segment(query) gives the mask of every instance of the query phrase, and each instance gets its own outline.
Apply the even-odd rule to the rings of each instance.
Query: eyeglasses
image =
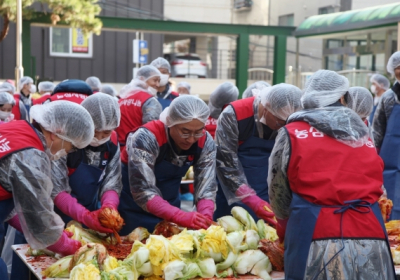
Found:
[[[204,137],[205,132],[204,134],[204,129],[203,132],[198,134],[181,134],[179,131],[178,134],[179,134],[181,138],[187,139],[188,138],[193,137],[197,139],[202,137],[203,135]]]

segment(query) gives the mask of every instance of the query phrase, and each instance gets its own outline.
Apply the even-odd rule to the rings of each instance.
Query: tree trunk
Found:
[[[0,42],[7,36],[9,29],[9,19],[8,14],[4,14],[3,17],[3,29],[1,30],[0,37]]]

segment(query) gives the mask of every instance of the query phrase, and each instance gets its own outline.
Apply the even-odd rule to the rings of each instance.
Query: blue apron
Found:
[[[150,213],[145,211],[138,205],[134,201],[130,190],[128,168],[128,166],[122,163],[122,177],[123,189],[120,198],[120,202],[118,210],[125,222],[124,226],[120,232],[121,235],[126,235],[132,232],[136,227],[143,227],[147,228],[149,232],[153,232],[155,225],[163,220]],[[156,186],[161,192],[163,199],[167,201],[173,206],[180,208],[180,202],[179,191],[182,178],[186,173],[191,165],[187,163],[180,167],[165,160],[163,161],[155,165],[154,171],[156,178]]]
[[[103,170],[85,163],[86,155],[84,149],[82,149],[83,157],[82,161],[78,167],[75,171],[69,178],[69,184],[71,188],[71,196],[75,197],[80,204],[90,211],[94,211],[99,209],[98,204],[99,200],[98,199],[99,190],[102,182],[102,178]],[[55,206],[55,211],[63,220],[66,224],[73,219],[67,215],[63,213]]]
[[[267,140],[254,136],[255,127],[252,134],[243,144],[239,145],[238,152],[238,157],[243,167],[248,183],[256,192],[259,197],[269,203],[267,179],[268,175],[268,168],[269,158],[275,142],[275,140]],[[255,213],[247,206],[242,203],[234,203],[229,206],[221,186],[218,182],[218,189],[216,199],[217,210],[214,213],[214,220],[223,216],[231,215],[231,209],[235,206],[240,206],[246,209],[256,221],[258,219]]]
[[[314,204],[305,200],[295,193],[293,193],[290,209],[291,210],[289,219],[287,225],[285,236],[284,247],[285,245],[284,260],[285,280],[303,280],[305,275],[306,265],[312,241],[316,223],[321,209],[325,207],[333,208],[337,208],[338,214],[344,215],[347,210],[354,211],[344,205],[334,206],[323,206]],[[369,206],[376,218],[377,218],[386,236],[386,241],[390,256],[390,246],[388,242],[384,224],[378,203],[377,202]],[[358,206],[355,202],[352,206]],[[359,211],[361,215],[363,212]]]
[[[168,99],[160,98],[162,97],[157,97],[157,99],[162,106],[163,111],[166,107],[169,107],[172,101],[173,100]]]
[[[390,218],[392,220],[396,220],[400,219],[400,123],[400,104],[396,103],[393,108],[392,112],[390,116],[387,124],[386,131],[379,155],[380,155],[384,162],[384,171],[383,173],[384,185],[386,189],[388,198],[393,201],[393,207],[392,212]]]
[[[27,279],[29,276],[29,269],[17,255],[13,252],[12,268],[11,279]],[[0,201],[0,221],[4,221],[13,209],[14,207],[14,203],[13,198],[8,198],[10,199]],[[8,274],[6,265],[0,257],[0,279],[8,279]],[[25,244],[27,243],[21,232],[17,231],[16,232],[14,244]],[[0,241],[4,238],[6,233],[2,226],[0,234]]]
[[[373,109],[370,115],[369,116],[369,123],[372,125],[374,115],[376,111],[377,105],[375,105],[374,104]]]

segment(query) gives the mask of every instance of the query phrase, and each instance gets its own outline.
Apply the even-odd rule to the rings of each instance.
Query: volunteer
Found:
[[[8,122],[13,120],[14,119],[14,115],[12,113],[13,106],[15,106],[15,101],[13,97],[7,92],[1,92],[1,88],[0,90],[0,124]]]
[[[123,190],[120,199],[119,212],[125,221],[125,225],[121,232],[122,235],[128,234],[138,226],[146,227],[151,233],[158,222],[165,220],[175,223],[180,226],[194,229],[207,228],[211,225],[217,186],[215,179],[215,157],[216,151],[213,139],[204,129],[205,123],[209,115],[209,110],[206,104],[199,98],[188,95],[174,99],[169,108],[162,114],[162,121],[153,121],[130,133],[127,138],[127,145],[121,154]],[[193,166],[195,180],[194,185],[194,203],[197,207],[197,212],[185,212],[180,209],[179,189],[182,178],[186,173],[190,166]]]
[[[390,81],[384,76],[380,74],[373,74],[370,79],[371,85],[370,89],[371,91],[374,95],[374,105],[373,110],[369,117],[370,124],[371,123],[372,123],[375,112],[380,99],[381,99],[382,95],[390,88]]]
[[[162,107],[155,97],[160,80],[161,73],[153,66],[148,65],[140,68],[137,73],[135,78],[131,82],[130,84],[121,89],[120,95],[121,99],[118,101],[121,112],[121,120],[120,125],[116,130],[118,135],[118,139],[121,149],[125,146],[126,138],[128,133],[136,128],[153,120],[158,120],[162,111]]]
[[[171,85],[168,80],[169,80],[171,69],[169,62],[165,59],[161,57],[159,57],[152,61],[150,65],[151,65],[157,68],[161,73],[159,86],[157,88],[157,98],[160,103],[161,104],[163,109],[164,109],[170,105],[172,100],[179,96],[180,95],[176,92],[172,91]]]
[[[260,92],[263,88],[267,87],[271,87],[272,86],[268,83],[263,81],[258,81],[252,84],[248,87],[246,89],[243,93],[242,96],[243,99],[255,96],[255,92],[256,93]]]
[[[286,126],[278,132],[275,145],[270,158],[268,181],[271,206],[278,219],[277,231],[279,238],[285,242],[284,266],[286,279],[395,279],[394,268],[381,213],[377,201],[381,195],[383,163],[377,154],[374,146],[368,135],[368,129],[357,114],[344,106],[344,96],[349,89],[348,79],[332,71],[319,70],[310,77],[305,86],[302,102],[304,110],[291,115]]]
[[[117,92],[113,86],[109,84],[103,84],[100,90],[100,92],[107,94],[114,97],[117,97]]]
[[[215,137],[215,132],[217,125],[217,121],[221,113],[226,106],[230,103],[238,99],[239,92],[236,86],[229,82],[225,82],[220,85],[211,93],[208,105],[210,110],[210,116],[206,122],[205,129],[210,133],[213,138]]]
[[[85,82],[87,83],[92,90],[94,94],[100,91],[100,89],[102,86],[101,82],[98,77],[92,76],[90,77],[88,77]]]
[[[0,125],[1,142],[0,149],[0,216],[2,222],[11,217],[7,222],[12,226],[23,233],[32,249],[42,249],[46,248],[62,255],[71,255],[81,246],[80,242],[68,238],[67,234],[63,232],[64,224],[62,220],[53,210],[53,203],[50,195],[53,187],[51,180],[51,160],[55,160],[67,154],[76,148],[82,148],[88,145],[93,138],[94,132],[94,125],[88,112],[82,107],[70,102],[61,101],[43,105],[34,105],[31,110],[31,116],[34,121],[32,125],[25,121],[17,121]],[[6,234],[0,228],[0,240]],[[14,208],[16,215],[11,214]]]
[[[0,91],[9,93],[14,99],[15,100],[15,104],[12,109],[12,115],[14,116],[14,120],[28,120],[28,113],[25,106],[24,106],[23,102],[20,102],[20,100],[14,96],[15,91],[15,87],[10,83],[6,82],[3,82],[0,87]]]
[[[186,94],[191,94],[191,87],[189,83],[185,82],[180,82],[177,86],[177,91],[179,95]]]
[[[43,81],[38,84],[39,94],[35,93],[36,94],[32,94],[33,102],[34,105],[38,104],[42,104],[48,98],[49,98],[55,88],[55,84],[49,81]],[[37,94],[37,98],[33,96]]]
[[[262,218],[270,224],[275,224],[274,214],[270,211],[267,180],[268,160],[274,144],[278,129],[284,126],[288,117],[301,108],[300,102],[301,92],[297,87],[286,84],[279,84],[272,87],[267,87],[261,90],[257,97],[251,97],[233,102],[225,108],[218,120],[215,140],[217,147],[217,174],[220,185],[218,189],[216,203],[218,207],[214,214],[214,220],[223,216],[230,215],[231,208],[238,205],[245,208],[255,219]],[[266,98],[272,96],[276,98]]]
[[[22,102],[25,107],[28,114],[29,116],[29,112],[32,105],[31,94],[32,94],[36,92],[36,87],[32,78],[28,76],[25,76],[20,79],[19,83],[20,93],[14,94],[14,98],[19,101]]]
[[[400,170],[400,163],[398,159],[400,155],[400,122],[398,121],[400,117],[400,105],[399,101],[400,93],[400,51],[393,53],[389,60],[387,66],[387,71],[396,77],[396,81],[392,88],[385,92],[382,96],[375,113],[372,126],[375,144],[380,156],[383,160],[385,166],[383,175],[384,185],[386,189],[388,198],[393,201],[393,206],[392,213],[390,218],[394,220],[400,219],[400,178],[396,175]]]
[[[47,97],[47,98],[43,103],[51,102],[60,100],[64,100],[74,102],[74,103],[81,104],[84,99],[93,94],[92,90],[86,83],[81,80],[76,80],[73,79],[69,80],[65,80],[57,85],[54,89],[52,95]]]
[[[90,114],[94,123],[94,137],[88,146],[71,153],[57,161],[54,161],[52,167],[52,178],[54,187],[52,194],[54,201],[56,211],[66,224],[72,219],[84,224],[88,227],[97,231],[111,233],[112,231],[101,226],[97,218],[99,211],[98,203],[101,202],[101,208],[105,207],[117,209],[119,202],[119,195],[122,189],[120,159],[120,153],[116,134],[113,130],[119,125],[120,117],[120,112],[118,102],[112,97],[106,94],[99,92],[85,99],[81,104]]]

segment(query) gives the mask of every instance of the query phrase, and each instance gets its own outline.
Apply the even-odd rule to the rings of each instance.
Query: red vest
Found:
[[[345,201],[359,199],[374,203],[378,200],[382,193],[381,187],[383,182],[383,162],[376,152],[375,147],[372,141],[359,148],[354,148],[340,142],[320,132],[305,122],[292,122],[285,127],[290,138],[291,152],[287,174],[291,190],[306,200],[317,205],[343,205]],[[343,238],[385,238],[382,228],[372,211],[367,214],[361,214],[355,211],[347,211],[343,218]],[[340,238],[340,214],[332,214],[337,208],[322,208],[318,217],[314,233],[313,239]]]
[[[25,149],[32,148],[44,151],[44,147],[42,142],[36,132],[34,128],[26,121],[21,120],[2,124],[0,127],[0,160],[14,153]],[[12,197],[12,193],[6,191],[0,184],[0,200],[4,200],[8,199]]]
[[[217,120],[211,117],[210,116],[205,124],[205,128],[207,132],[208,131],[214,139],[215,137],[215,133],[217,126]]]
[[[116,131],[118,135],[118,140],[121,146],[124,146],[127,135],[130,131],[134,130],[142,125],[142,107],[145,102],[153,96],[148,93],[143,91],[139,91],[126,98],[121,99],[118,101],[120,108],[121,113],[121,117],[120,124]]]
[[[20,102],[19,98],[14,98],[15,102],[15,104],[12,109],[12,113],[14,116],[14,120],[20,120],[21,118],[21,114],[19,106],[19,102]]]
[[[51,98],[51,94],[49,93],[45,93],[45,94],[40,97],[40,98],[35,99],[31,100],[33,101],[33,105],[42,104],[47,100]]]
[[[67,93],[59,92],[49,97],[50,101],[64,100],[73,102],[79,104],[81,104],[88,96],[89,95],[78,93]]]
[[[140,127],[148,129],[151,133],[153,133],[156,138],[157,141],[160,148],[160,151],[157,159],[156,162],[157,163],[164,158],[164,154],[165,154],[163,150],[166,150],[168,147],[168,140],[166,132],[164,123],[158,120],[156,120],[145,124]],[[207,139],[207,135],[206,134],[200,138],[199,139],[196,143],[199,149],[197,150],[198,155],[194,155],[194,157],[198,156],[203,148],[206,140]],[[128,164],[128,155],[126,149],[124,148],[121,152],[121,162],[125,164]],[[139,127],[134,130],[127,133],[127,137],[131,132],[135,132]]]
[[[254,115],[253,102],[254,104],[255,97],[249,97],[251,98],[242,99],[235,101],[230,104],[233,108],[235,112],[238,125],[239,134],[238,138],[239,142],[239,145],[243,144],[253,133],[255,124]]]

